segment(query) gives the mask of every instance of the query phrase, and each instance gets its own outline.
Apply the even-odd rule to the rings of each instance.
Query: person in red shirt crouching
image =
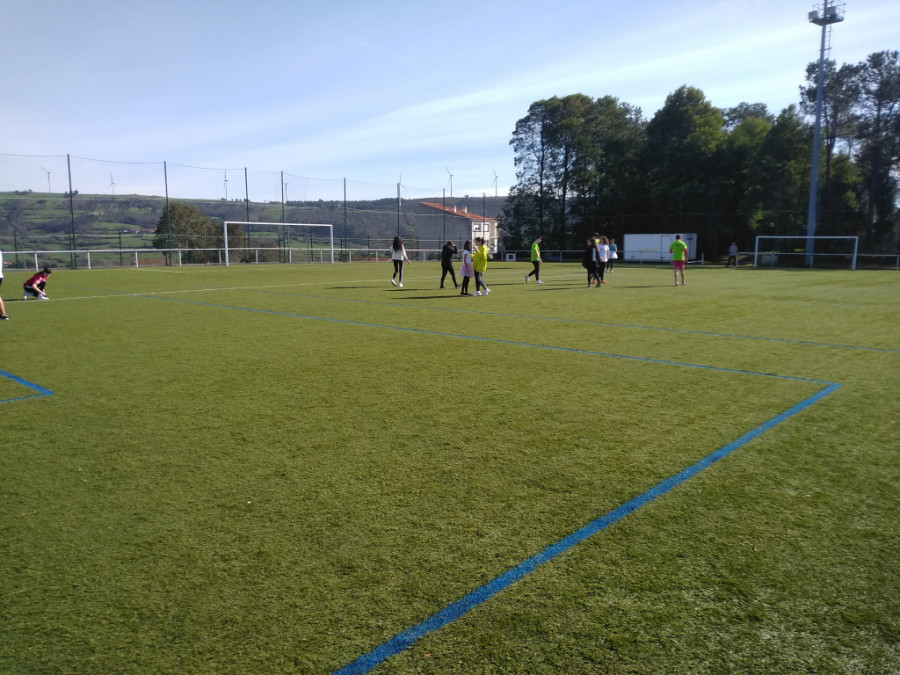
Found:
[[[23,286],[25,292],[23,299],[26,300],[32,295],[40,300],[48,300],[49,298],[44,290],[46,285],[47,279],[52,272],[50,268],[45,267],[42,271],[35,274],[26,281]]]

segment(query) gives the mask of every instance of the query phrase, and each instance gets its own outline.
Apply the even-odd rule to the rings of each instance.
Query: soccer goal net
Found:
[[[224,262],[226,266],[232,263],[334,263],[334,249],[333,228],[331,224],[285,223],[234,221],[224,221],[223,226],[224,252]]]
[[[824,267],[856,270],[857,265],[858,236],[756,236],[754,255],[754,267]]]

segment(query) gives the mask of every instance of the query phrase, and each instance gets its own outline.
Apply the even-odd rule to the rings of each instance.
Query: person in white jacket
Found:
[[[392,248],[392,253],[391,257],[394,268],[394,273],[391,280],[392,285],[397,286],[399,281],[399,287],[403,289],[403,269],[404,261],[411,264],[404,247],[402,238],[399,235],[394,237]],[[398,275],[400,280],[397,280]]]

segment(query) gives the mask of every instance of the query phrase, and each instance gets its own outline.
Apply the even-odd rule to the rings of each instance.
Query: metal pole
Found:
[[[820,53],[817,77],[816,108],[812,157],[807,227],[806,252],[807,263],[812,267],[814,250],[814,237],[816,232],[817,218],[818,183],[822,109],[824,96],[824,65],[826,46],[826,31],[831,24],[842,21],[843,17],[839,15],[835,8],[836,2],[829,4],[829,0],[824,0],[823,9],[823,14],[820,18],[816,12],[810,13],[810,20],[821,27]]]
[[[442,243],[447,241],[446,232],[446,188],[442,188],[442,218],[443,236]]]
[[[400,236],[401,210],[401,183],[397,182],[397,235]]]
[[[807,264],[812,265],[812,258],[814,251],[814,241],[810,238],[815,236],[817,220],[817,204],[819,161],[819,149],[821,129],[821,118],[823,97],[824,63],[827,23],[823,22],[821,28],[820,56],[818,66],[817,81],[816,110],[812,155],[811,177],[808,206],[807,234],[808,238],[806,242]],[[824,12],[827,17],[828,0],[824,1]]]
[[[249,195],[248,184],[248,177],[247,170],[246,166],[244,170],[245,178],[245,195],[246,215],[246,219],[249,223],[250,219]]]
[[[168,266],[171,262],[172,235],[171,228],[171,216],[168,191],[167,170],[167,164],[164,160],[164,172],[165,194],[165,206],[167,222],[166,251],[165,256]]]
[[[67,160],[69,191],[70,212],[71,224],[71,259],[70,266],[73,270],[77,268],[76,238],[75,229],[74,204],[74,195],[72,183],[72,179],[70,155],[67,153]]]
[[[345,177],[343,180],[343,205],[344,225],[342,243],[341,247],[343,252],[346,246],[347,224],[347,180]]]

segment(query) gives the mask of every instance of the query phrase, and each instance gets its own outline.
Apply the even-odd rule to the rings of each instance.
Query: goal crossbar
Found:
[[[229,266],[228,226],[231,224],[236,225],[259,226],[288,227],[319,228],[327,228],[328,232],[329,245],[330,263],[334,264],[334,249],[333,224],[292,223],[276,222],[240,221],[227,220],[223,222],[224,262],[225,266]]]

